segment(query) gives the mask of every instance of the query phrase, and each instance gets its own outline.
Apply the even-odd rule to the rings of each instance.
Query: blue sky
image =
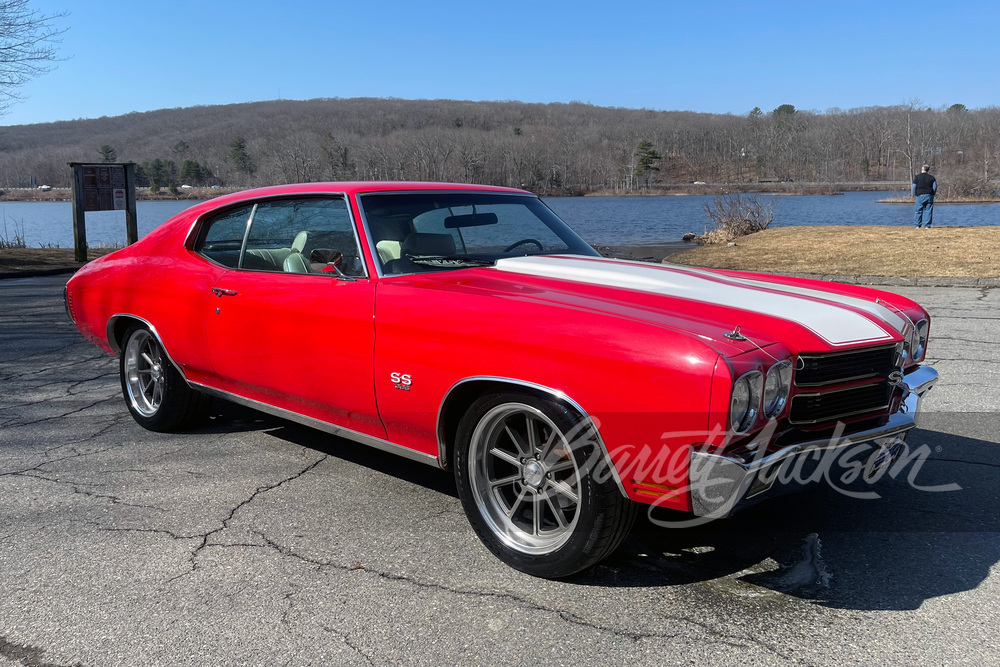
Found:
[[[896,104],[915,99],[932,108],[961,103],[972,109],[1000,104],[1000,3],[975,0],[947,5],[939,2],[590,2],[350,2],[86,2],[67,0],[32,0],[32,6],[45,13],[70,12],[54,24],[67,29],[58,48],[63,59],[55,70],[20,89],[26,100],[13,106],[0,123],[6,125],[106,116],[162,108],[265,100],[356,96],[545,102],[579,101],[604,106],[744,114],[757,105],[766,111],[786,103],[813,111]]]

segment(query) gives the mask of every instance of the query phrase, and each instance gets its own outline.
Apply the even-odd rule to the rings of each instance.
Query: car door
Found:
[[[375,283],[368,278],[346,201],[340,195],[272,200],[256,203],[251,211],[238,265],[224,273],[213,287],[208,316],[208,335],[213,368],[229,393],[377,437],[386,437],[376,409],[373,381],[374,311]]]

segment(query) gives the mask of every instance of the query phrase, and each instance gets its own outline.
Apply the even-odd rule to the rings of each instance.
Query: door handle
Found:
[[[212,288],[212,293],[218,297],[227,296],[234,296],[239,293],[235,290],[226,289],[220,288]]]

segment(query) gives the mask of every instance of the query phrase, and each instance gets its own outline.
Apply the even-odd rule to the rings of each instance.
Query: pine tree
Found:
[[[636,158],[635,177],[644,179],[644,187],[648,188],[650,183],[651,178],[655,173],[660,171],[659,163],[663,159],[651,142],[646,140],[641,140],[633,153]]]
[[[233,162],[237,170],[245,173],[251,176],[256,170],[256,165],[247,150],[246,143],[242,136],[237,136],[230,144],[230,158]]]

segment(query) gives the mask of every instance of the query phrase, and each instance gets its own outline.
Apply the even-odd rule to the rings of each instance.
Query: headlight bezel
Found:
[[[732,432],[738,434],[746,433],[755,422],[760,410],[763,387],[764,375],[760,370],[753,370],[743,374],[733,383],[730,395],[729,414],[729,426]],[[746,405],[737,410],[736,399],[743,394],[745,389],[747,395],[745,401]]]
[[[767,371],[763,385],[761,409],[766,419],[774,419],[781,415],[788,403],[792,383],[793,365],[790,360],[781,360],[772,365]],[[769,388],[772,378],[776,378],[778,383],[776,395],[770,401],[768,397]]]
[[[929,319],[923,318],[915,323],[910,339],[910,357],[913,362],[922,362],[926,354],[929,330]]]

